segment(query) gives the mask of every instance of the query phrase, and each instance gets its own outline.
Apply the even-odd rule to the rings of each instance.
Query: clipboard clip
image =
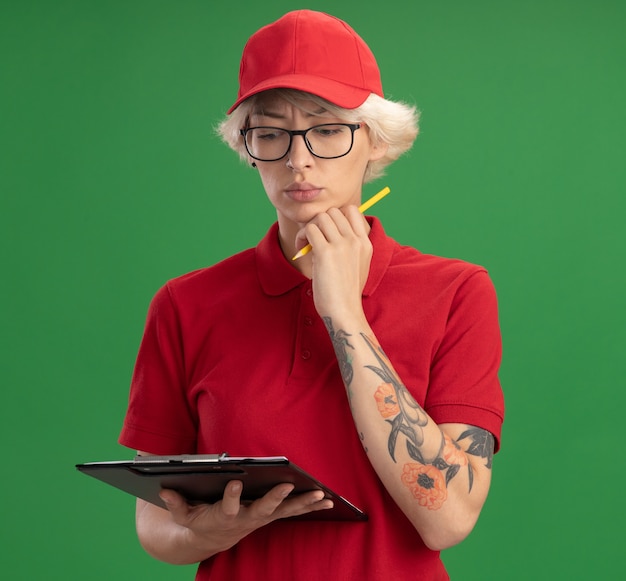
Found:
[[[219,463],[225,460],[229,457],[228,453],[224,452],[220,454],[206,454],[200,455],[192,454],[153,456],[143,456],[137,455],[134,459],[134,464],[169,464],[188,464],[212,462]]]

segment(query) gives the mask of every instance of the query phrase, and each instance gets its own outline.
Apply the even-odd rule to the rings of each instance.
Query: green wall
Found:
[[[209,264],[257,242],[274,217],[257,177],[215,138],[211,130],[235,95],[239,56],[245,39],[258,27],[301,5],[279,0],[234,3],[194,0],[0,0],[0,182],[2,394],[0,425],[3,447],[0,565],[12,581],[36,579],[193,579],[193,568],[178,568],[155,562],[140,550],[133,532],[133,499],[75,472],[75,462],[130,457],[116,441],[125,407],[129,380],[149,298],[166,279]],[[375,209],[391,235],[424,251],[467,259],[487,266],[499,292],[505,353],[501,375],[508,408],[501,453],[495,459],[492,492],[474,534],[462,545],[443,553],[453,580],[607,579],[622,560],[625,470],[622,456],[626,332],[624,215],[626,187],[626,4],[620,0],[480,0],[355,2],[311,0],[307,7],[331,12],[351,23],[377,54],[388,97],[416,102],[423,113],[422,132],[413,151],[390,168],[386,177],[365,189],[366,196],[389,184],[393,194]]]

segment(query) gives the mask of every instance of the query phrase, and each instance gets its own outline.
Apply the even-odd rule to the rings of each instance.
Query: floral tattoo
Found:
[[[378,375],[383,381],[374,394],[379,413],[391,426],[388,442],[388,450],[391,458],[396,462],[395,453],[400,435],[404,437],[408,455],[415,462],[409,462],[404,465],[401,478],[419,504],[431,510],[436,510],[441,507],[447,498],[447,488],[449,483],[463,468],[467,467],[470,493],[473,486],[474,475],[467,454],[486,458],[486,467],[490,469],[494,446],[493,436],[486,430],[469,426],[456,441],[443,432],[440,448],[435,458],[431,460],[425,459],[420,448],[424,441],[423,428],[428,424],[428,416],[411,395],[392,370],[386,356],[380,347],[365,335],[361,335],[378,361],[378,366],[366,366]],[[465,453],[457,441],[468,439],[472,442]]]
[[[425,458],[421,450],[424,442],[424,428],[429,422],[428,416],[395,374],[383,349],[362,332],[362,337],[376,358],[378,365],[365,365],[383,380],[374,395],[379,414],[391,426],[387,445],[388,453],[395,463],[399,437],[404,440],[408,454],[412,461],[404,464],[401,479],[418,503],[430,510],[439,510],[447,498],[447,491],[450,481],[464,468],[468,470],[469,493],[472,489],[474,478],[472,466],[468,459],[468,454],[484,458],[486,467],[491,469],[494,449],[494,440],[491,433],[478,427],[469,426],[455,441],[442,431],[440,449],[432,460]],[[323,317],[336,354],[342,378],[351,400],[351,383],[353,379],[353,359],[348,349],[354,349],[348,338],[352,336],[341,329],[335,330],[330,317]],[[466,439],[471,442],[465,452],[458,442]],[[365,435],[361,432],[359,436],[364,445]]]
[[[349,388],[353,378],[352,356],[347,352],[347,347],[354,348],[349,342],[348,339],[351,335],[342,330],[335,331],[330,317],[323,317],[323,320],[329,334],[340,368],[340,372],[346,388]]]

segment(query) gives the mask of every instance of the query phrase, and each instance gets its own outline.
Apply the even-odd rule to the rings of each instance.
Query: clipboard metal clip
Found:
[[[218,454],[206,454],[202,455],[188,454],[169,456],[143,456],[137,455],[134,459],[134,464],[144,464],[148,463],[153,464],[188,464],[212,462],[219,463],[225,460],[229,455],[225,452]]]

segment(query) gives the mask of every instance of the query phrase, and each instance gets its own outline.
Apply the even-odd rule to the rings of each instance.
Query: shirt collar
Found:
[[[264,292],[271,296],[278,296],[286,293],[300,285],[305,283],[309,280],[297,270],[283,254],[279,243],[278,230],[278,224],[274,223],[255,249],[256,262],[259,281]],[[395,241],[386,235],[378,218],[371,216],[366,218],[371,225],[370,238],[373,245],[373,255],[368,278],[362,295],[368,296],[373,293],[382,279],[390,262],[396,245]]]

